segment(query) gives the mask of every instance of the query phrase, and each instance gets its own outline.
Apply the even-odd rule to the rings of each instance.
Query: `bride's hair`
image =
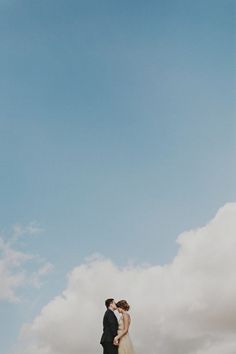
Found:
[[[122,309],[126,311],[127,311],[131,308],[130,307],[126,300],[121,300],[117,302],[116,305],[117,307]]]

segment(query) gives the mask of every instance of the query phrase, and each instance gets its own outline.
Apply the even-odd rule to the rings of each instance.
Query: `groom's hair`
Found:
[[[105,301],[105,305],[108,309],[110,305],[110,304],[115,300],[111,298],[110,298]]]

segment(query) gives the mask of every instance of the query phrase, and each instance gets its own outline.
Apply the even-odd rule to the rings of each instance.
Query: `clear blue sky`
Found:
[[[162,264],[171,261],[177,250],[176,237],[182,231],[204,225],[223,204],[236,199],[235,180],[236,176],[235,71],[235,2],[230,0],[190,0],[123,1],[62,0],[52,1],[0,0],[0,78],[0,180],[0,200],[1,230],[9,230],[15,223],[26,224],[35,220],[44,230],[41,235],[21,244],[21,250],[39,254],[54,264],[55,270],[48,283],[42,287],[38,307],[32,304],[33,311],[24,311],[23,305],[0,304],[0,314],[5,316],[4,326],[0,325],[4,343],[1,354],[5,354],[16,336],[22,323],[28,321],[35,312],[65,285],[65,273],[94,253],[99,253],[122,265],[130,261]],[[25,296],[33,300],[37,290],[25,289]]]

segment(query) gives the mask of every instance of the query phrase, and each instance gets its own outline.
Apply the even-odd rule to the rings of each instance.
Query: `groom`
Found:
[[[107,309],[104,315],[103,322],[103,332],[100,343],[103,347],[103,354],[118,354],[118,345],[114,345],[113,343],[114,337],[116,337],[118,329],[118,321],[116,316],[115,316],[114,312],[117,308],[114,299],[110,299],[105,300],[105,304]]]

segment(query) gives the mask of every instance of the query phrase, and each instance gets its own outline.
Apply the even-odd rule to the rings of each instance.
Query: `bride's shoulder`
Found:
[[[130,314],[126,312],[126,313],[123,314],[123,317],[129,319],[130,319]]]

